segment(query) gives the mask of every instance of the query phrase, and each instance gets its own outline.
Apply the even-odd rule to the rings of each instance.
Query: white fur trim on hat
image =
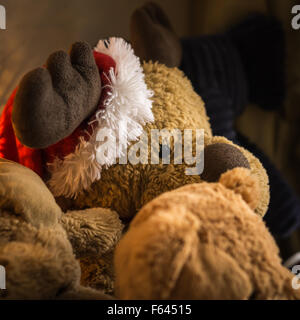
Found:
[[[121,38],[111,38],[107,41],[100,40],[95,51],[109,55],[115,60],[116,64],[115,71],[112,67],[107,75],[109,82],[108,86],[110,90],[107,97],[104,102],[104,109],[97,111],[95,117],[96,125],[88,141],[81,137],[74,153],[67,155],[63,160],[56,158],[53,163],[48,164],[51,177],[48,183],[51,190],[55,196],[76,197],[81,191],[89,188],[92,183],[100,179],[102,168],[106,168],[115,163],[116,158],[120,158],[126,151],[127,144],[138,139],[141,135],[145,124],[154,121],[152,110],[152,103],[151,98],[153,94],[147,87],[144,78],[144,74],[138,57],[135,56],[132,48],[126,41]],[[111,153],[104,157],[100,152],[101,146],[104,142],[97,141],[97,134],[104,128],[109,129],[108,132],[114,136],[117,143],[112,146],[113,149],[117,146],[115,153]]]

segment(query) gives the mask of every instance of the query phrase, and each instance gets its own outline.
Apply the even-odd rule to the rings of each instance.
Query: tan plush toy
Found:
[[[119,247],[116,258],[117,294],[121,297],[152,298],[187,298],[233,298],[266,297],[248,271],[256,274],[264,261],[275,261],[281,277],[286,279],[291,276],[280,265],[275,246],[265,229],[261,218],[267,210],[269,199],[268,177],[259,160],[246,150],[221,137],[213,137],[203,101],[194,91],[189,80],[175,66],[181,56],[179,51],[170,59],[171,50],[167,50],[161,55],[163,44],[176,42],[169,24],[159,8],[151,4],[134,13],[132,23],[132,45],[142,58],[148,60],[143,54],[147,49],[150,29],[154,51],[150,55],[155,62],[147,61],[142,66],[128,43],[121,39],[112,38],[109,42],[100,41],[93,52],[86,43],[74,43],[69,56],[61,51],[50,55],[45,68],[38,68],[25,76],[4,110],[1,122],[0,150],[2,156],[31,168],[41,176],[65,213],[61,212],[45,187],[31,192],[31,178],[26,181],[25,193],[21,186],[22,174],[11,187],[11,195],[4,192],[0,215],[10,225],[1,232],[13,235],[1,238],[0,263],[6,265],[8,274],[20,266],[29,272],[32,263],[36,269],[35,274],[28,274],[28,279],[43,279],[42,270],[50,270],[55,265],[57,278],[66,272],[61,262],[66,253],[70,265],[78,266],[70,246],[81,263],[81,284],[113,293],[114,272],[112,259],[115,245],[119,240],[123,226],[117,217],[126,225],[145,204]],[[140,138],[150,136],[153,129],[179,130],[183,137],[185,130],[204,129],[204,170],[202,174],[187,175],[185,170],[191,166],[184,162],[165,164],[118,162],[125,155],[129,155],[139,138],[143,145],[149,145]],[[52,277],[44,294],[32,289],[28,295],[44,298],[60,296],[61,292],[78,289],[79,270],[72,279],[53,286]],[[35,249],[27,251],[32,262],[25,263],[17,248],[12,247],[9,251],[11,259],[6,260],[6,247],[12,246],[18,233],[20,245],[41,246],[46,250],[45,259],[48,264],[43,267],[43,259],[35,259]],[[232,172],[245,178],[251,185],[257,180],[258,192],[244,192],[233,182],[229,183]],[[63,245],[55,242],[50,248],[39,230],[45,225],[51,231],[61,230]],[[21,297],[27,289],[21,278],[17,278],[18,289],[8,280],[8,297]],[[270,297],[293,297],[287,295],[288,289],[284,289],[279,282]],[[110,140],[102,139],[103,127],[118,141],[118,149],[114,150]],[[270,290],[271,276],[276,272],[266,267],[266,290]],[[242,193],[252,210],[248,208],[242,198],[225,188],[224,184]],[[23,236],[23,229],[32,225],[37,236]],[[24,220],[21,208],[25,206],[30,219]],[[174,159],[174,143],[170,143],[170,158]],[[222,174],[237,167],[248,168],[227,173],[219,180]],[[260,260],[254,261],[251,252],[259,252]],[[195,284],[187,295],[186,282]],[[239,255],[246,258],[244,267],[239,264]],[[160,213],[161,200],[166,207],[164,213]],[[231,240],[240,239],[240,246],[234,245]],[[191,184],[172,193],[160,194]],[[217,235],[213,233],[215,223],[218,227]],[[218,283],[214,292],[212,280]],[[43,224],[35,224],[43,216]],[[250,223],[249,235],[244,231]],[[106,154],[100,148],[107,145]],[[146,159],[152,151],[147,148]],[[145,254],[145,260],[136,257]],[[17,203],[6,207],[5,203]],[[54,206],[56,214],[49,209]],[[225,284],[230,284],[226,293]],[[270,247],[273,253],[265,250]],[[192,144],[195,150],[195,138]],[[39,271],[42,277],[36,277]],[[67,233],[62,232],[62,225]]]
[[[80,265],[76,257],[84,257],[94,251],[103,256],[112,249],[121,235],[122,225],[116,213],[106,209],[91,209],[84,212],[74,211],[71,216],[63,213],[55,201],[53,196],[42,181],[33,171],[13,162],[0,159],[0,265],[6,269],[6,290],[0,290],[0,298],[6,299],[110,299],[106,295],[99,291],[81,286],[80,281],[81,274]],[[73,225],[70,231],[69,225]]]
[[[139,212],[132,222],[128,231],[117,246],[115,257],[116,279],[116,292],[119,297],[125,299],[300,299],[300,291],[293,288],[292,284],[293,274],[281,265],[277,246],[262,220],[253,210],[257,205],[260,195],[259,184],[249,170],[244,168],[236,168],[223,174],[217,183],[209,183],[193,184],[165,193],[149,203]]]

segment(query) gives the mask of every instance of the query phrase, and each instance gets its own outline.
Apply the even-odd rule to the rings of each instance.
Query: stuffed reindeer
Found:
[[[298,294],[286,286],[293,276],[280,265],[277,249],[261,219],[267,209],[269,201],[268,177],[260,161],[248,151],[223,137],[213,136],[202,98],[195,93],[190,82],[177,67],[181,59],[181,47],[166,16],[156,5],[149,4],[134,13],[131,24],[131,44],[120,38],[111,38],[106,41],[101,40],[93,50],[84,42],[74,43],[69,54],[62,51],[51,54],[45,66],[34,70],[25,75],[4,109],[0,124],[0,156],[20,164],[6,163],[0,177],[12,192],[2,190],[0,216],[6,223],[0,225],[0,262],[4,261],[7,272],[7,298],[27,296],[38,297],[43,275],[39,268],[51,276],[44,289],[42,298],[72,297],[72,292],[78,298],[84,284],[122,298],[187,298],[186,283],[192,283],[202,275],[209,273],[211,267],[217,274],[213,291],[198,290],[202,282],[196,282],[189,295],[193,298],[296,298]],[[150,136],[152,130],[178,130],[183,134],[185,129],[204,129],[204,171],[198,174],[186,175],[189,164],[137,162],[124,161],[134,145],[143,135]],[[268,266],[274,262],[282,275],[277,286],[272,287],[273,269],[265,268],[268,290],[263,291],[255,278],[257,263],[251,256],[260,246],[251,247],[256,238],[267,239],[271,249]],[[76,265],[75,257],[81,261],[81,285],[78,272],[70,274],[68,281],[53,281],[60,267],[66,274],[71,262]],[[21,254],[17,246],[25,242],[45,249],[44,254],[39,254],[33,249]],[[223,245],[213,239],[218,236],[210,231],[214,222],[208,218],[213,212],[217,222]],[[208,251],[215,252],[227,263],[216,268],[206,258],[213,254]],[[19,164],[28,167],[23,173],[27,183],[22,185],[21,180],[13,175],[13,166],[21,170]],[[179,212],[161,194],[191,184],[195,186],[182,189],[185,196],[179,196],[181,191],[164,194],[173,203],[178,204]],[[135,217],[135,221],[115,253],[115,248],[123,234],[123,228]],[[202,190],[210,199],[203,207],[197,205],[197,193],[201,199]],[[26,285],[16,276],[19,267],[29,276]],[[225,273],[228,285],[237,284],[233,291],[226,291],[221,283]],[[237,252],[232,245],[231,229],[240,241]],[[47,186],[39,189],[30,187],[33,179],[39,185],[41,178]],[[59,230],[60,241],[58,250],[50,239],[56,239],[55,230]],[[247,261],[247,269],[243,269],[242,260],[236,255],[242,251]],[[251,230],[235,228],[244,221],[251,224]],[[174,144],[170,143],[170,157],[174,158]],[[60,261],[68,255],[68,269]],[[192,243],[197,243],[197,250],[187,250]],[[34,274],[25,270],[35,265]],[[261,260],[267,251],[265,247],[261,251]],[[193,193],[193,200],[186,196],[189,192]],[[68,240],[72,246],[74,257],[68,246]],[[193,139],[192,144],[195,149],[197,140]],[[164,279],[162,287],[156,284]],[[43,235],[45,226],[50,229]],[[260,231],[255,233],[256,223]],[[32,232],[20,232],[25,228]],[[115,274],[117,291],[114,286]],[[246,281],[243,287],[241,279]]]

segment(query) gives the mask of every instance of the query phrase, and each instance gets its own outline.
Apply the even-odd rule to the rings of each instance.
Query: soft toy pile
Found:
[[[277,247],[261,219],[267,210],[269,199],[268,177],[259,160],[246,150],[221,137],[213,136],[203,102],[182,72],[172,66],[176,56],[166,62],[166,53],[160,57],[149,54],[154,62],[148,61],[141,65],[131,46],[122,39],[112,38],[108,41],[101,41],[93,51],[84,43],[74,43],[69,56],[60,50],[50,56],[45,67],[34,70],[25,75],[3,111],[0,123],[0,156],[7,159],[0,162],[0,264],[6,268],[8,290],[0,292],[4,298],[85,299],[109,298],[104,293],[120,298],[141,299],[279,299],[299,298],[300,294],[290,286],[293,275],[281,265]],[[120,163],[132,145],[145,134],[149,137],[152,129],[204,130],[204,172],[200,175],[186,175],[187,164]],[[118,148],[113,153],[103,154],[101,146],[108,142],[98,138],[105,127],[117,141]],[[142,51],[143,43],[137,36],[132,43],[136,53]],[[169,153],[174,159],[174,143]],[[160,42],[154,41],[153,46],[160,46]],[[125,234],[123,228],[128,225],[129,229]],[[120,161],[115,164],[114,155]]]

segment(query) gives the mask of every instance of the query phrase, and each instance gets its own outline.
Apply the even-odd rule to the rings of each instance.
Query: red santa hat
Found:
[[[146,85],[142,68],[139,59],[135,56],[132,48],[126,41],[120,38],[111,38],[106,41],[100,40],[94,51],[94,57],[100,73],[102,85],[102,92],[97,111],[91,118],[86,120],[68,137],[45,149],[31,149],[21,144],[14,134],[11,118],[13,104],[17,89],[13,92],[4,109],[0,119],[0,157],[17,162],[33,170],[43,178],[48,171],[50,175],[48,182],[49,187],[55,196],[76,197],[81,191],[89,188],[92,183],[100,179],[102,169],[110,166],[126,152],[127,146],[130,142],[138,140],[146,123],[153,122],[151,92]],[[107,133],[113,136],[115,152],[104,155],[100,148],[105,142],[98,139],[99,132],[105,128]]]

